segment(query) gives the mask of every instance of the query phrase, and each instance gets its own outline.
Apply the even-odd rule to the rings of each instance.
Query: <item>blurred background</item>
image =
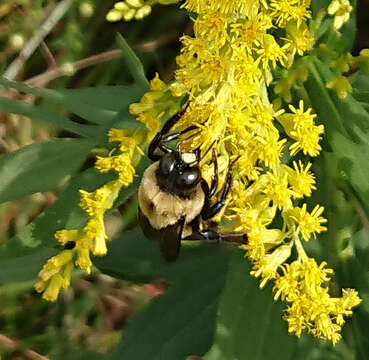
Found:
[[[17,59],[17,67],[12,79],[34,86],[58,89],[130,83],[130,78],[120,58],[120,51],[115,41],[115,33],[120,32],[138,55],[144,66],[147,76],[150,80],[157,72],[164,81],[170,80],[176,67],[175,57],[180,51],[179,37],[184,33],[191,34],[192,24],[184,11],[177,6],[155,6],[149,16],[140,21],[109,23],[104,18],[116,1],[92,1],[2,0],[0,4],[0,74],[7,74],[12,68],[12,62]],[[55,358],[62,358],[63,354],[84,349],[107,353],[113,348],[124,334],[124,325],[132,315],[153,297],[165,290],[163,285],[158,283],[139,286],[116,280],[96,272],[87,277],[81,278],[76,277],[69,289],[63,293],[58,302],[50,304],[40,300],[40,296],[33,290],[33,282],[17,283],[0,286],[0,352],[2,359],[13,360],[30,359],[34,360],[47,359],[42,354]],[[57,136],[62,137],[70,134],[57,132],[55,128],[21,116],[0,113],[0,154],[9,153],[31,143]],[[56,199],[58,192],[36,193],[29,197],[0,205],[0,245],[5,243]],[[358,6],[358,31],[353,54],[357,55],[361,49],[369,47],[369,0],[360,0]],[[65,14],[52,28],[45,39],[39,43],[35,51],[31,56],[25,58],[19,55],[46,21],[53,16],[56,6],[61,4]],[[107,216],[106,220],[110,235],[130,227],[130,222],[123,224],[117,211]],[[31,96],[9,91],[4,95],[31,103],[41,101]]]

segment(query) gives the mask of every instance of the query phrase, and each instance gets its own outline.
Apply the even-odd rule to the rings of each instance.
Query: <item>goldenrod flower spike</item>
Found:
[[[142,102],[145,106],[136,105],[136,112],[138,108],[142,111],[140,119],[146,126],[148,131],[137,130],[133,132],[128,130],[112,129],[108,132],[109,141],[118,144],[114,150],[106,157],[97,156],[95,166],[102,174],[112,170],[117,174],[117,179],[109,182],[97,189],[91,192],[81,189],[79,206],[88,214],[88,221],[83,229],[58,230],[55,234],[55,239],[65,248],[60,253],[48,260],[39,273],[39,279],[34,288],[39,292],[43,292],[43,299],[50,301],[56,301],[60,290],[69,287],[73,268],[78,267],[89,274],[92,268],[91,255],[102,256],[107,253],[106,235],[104,221],[105,212],[112,208],[121,188],[131,184],[135,173],[135,167],[143,154],[141,147],[150,141],[160,127],[160,117],[155,111],[155,101],[159,100],[161,111],[170,115],[178,111],[181,99],[184,94],[183,86],[175,83],[169,87],[156,76],[151,82],[151,91],[144,96]]]
[[[234,231],[248,234],[248,243],[241,246],[253,265],[251,274],[260,278],[260,287],[265,286],[268,281],[274,282],[275,299],[280,299],[288,304],[285,317],[290,332],[300,336],[304,329],[317,337],[337,343],[345,316],[349,316],[361,300],[355,290],[343,290],[341,299],[330,296],[328,284],[333,273],[323,262],[319,265],[305,253],[301,239],[308,241],[327,229],[322,206],[317,204],[310,213],[304,201],[316,188],[310,161],[294,161],[293,157],[297,154],[313,157],[320,155],[324,126],[319,124],[316,114],[301,101],[297,108],[290,104],[287,111],[270,105],[267,88],[273,79],[272,70],[278,66],[286,68],[292,65],[295,55],[303,56],[314,42],[305,21],[310,18],[310,0],[186,0],[182,7],[197,13],[194,23],[194,37],[182,36],[182,52],[177,58],[176,80],[168,86],[156,76],[151,82],[151,90],[145,94],[139,103],[130,105],[130,112],[146,125],[148,131],[131,133],[114,129],[109,132],[109,140],[120,145],[106,157],[97,157],[96,167],[100,172],[116,171],[118,179],[92,192],[81,190],[81,206],[90,217],[83,230],[64,230],[55,235],[63,245],[73,240],[77,246],[71,250],[65,250],[47,263],[39,275],[41,279],[36,286],[50,300],[55,300],[60,288],[69,284],[71,268],[75,265],[89,272],[91,267],[90,254],[103,255],[106,251],[106,237],[103,220],[104,212],[112,206],[122,186],[127,186],[133,179],[135,173],[134,166],[141,153],[140,146],[150,141],[159,129],[161,120],[179,111],[185,94],[190,98],[189,105],[177,126],[182,129],[195,125],[200,131],[181,143],[184,151],[199,148],[205,152],[212,145],[219,158],[220,184],[224,179],[229,163],[233,162],[233,180],[232,192],[223,216],[233,224]],[[290,98],[290,85],[307,78],[306,68],[301,66],[288,73],[278,91],[286,99]],[[128,0],[117,4],[116,10],[134,13],[148,2],[141,0]],[[213,166],[210,152],[201,163],[202,171],[207,181],[212,177]],[[343,17],[340,6],[331,5],[330,12]],[[282,162],[284,153],[289,153],[292,165]],[[276,218],[283,220],[280,228],[273,227]],[[273,34],[279,28],[285,37],[279,38]],[[288,137],[293,143],[287,148]],[[340,4],[347,0],[334,0]],[[280,134],[280,124],[285,130]]]
[[[298,107],[290,105],[288,111],[274,109],[268,101],[267,86],[272,80],[272,70],[278,66],[287,68],[292,65],[295,55],[301,56],[312,47],[314,40],[305,21],[311,17],[309,0],[231,0],[227,1],[187,0],[183,6],[190,11],[196,12],[198,16],[194,20],[194,37],[184,36],[182,40],[182,49],[177,61],[176,79],[190,96],[190,104],[179,125],[182,129],[195,124],[202,132],[182,145],[190,150],[200,146],[204,151],[215,141],[219,157],[223,159],[237,159],[233,166],[234,179],[231,198],[224,214],[227,219],[233,221],[234,231],[247,233],[249,242],[241,247],[253,264],[251,274],[260,278],[261,288],[269,281],[274,281],[276,296],[289,303],[286,318],[289,324],[289,331],[299,336],[304,329],[316,336],[330,340],[334,343],[339,339],[344,315],[350,315],[351,308],[361,302],[356,292],[352,293],[351,300],[346,302],[341,298],[333,298],[329,295],[327,285],[333,270],[325,269],[325,263],[319,266],[305,252],[300,239],[307,241],[326,230],[326,220],[322,215],[324,208],[318,205],[309,213],[305,202],[297,206],[296,202],[310,196],[316,187],[310,161],[293,161],[291,166],[282,162],[282,155],[287,151],[292,158],[299,153],[312,157],[318,156],[321,150],[320,142],[324,132],[324,126],[317,123],[317,116],[301,100]],[[276,90],[288,101],[292,84],[303,81],[307,76],[306,67],[300,66],[290,72],[285,78],[285,84]],[[287,139],[280,134],[276,121],[282,125],[292,144],[286,149]],[[206,178],[211,167],[210,158],[203,161],[203,173]],[[270,226],[277,215],[283,219],[282,227],[278,229]],[[283,29],[284,38],[277,38],[273,33],[273,29]],[[337,310],[337,303],[345,303],[345,309]],[[143,109],[135,114],[142,116],[148,109]],[[292,254],[297,252],[297,259],[291,259]],[[226,168],[219,172],[224,176]]]

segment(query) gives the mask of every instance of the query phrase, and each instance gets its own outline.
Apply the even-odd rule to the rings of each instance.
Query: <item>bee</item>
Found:
[[[247,239],[246,234],[220,234],[217,230],[217,224],[212,220],[221,210],[224,206],[232,185],[232,164],[228,169],[223,187],[220,192],[220,198],[212,204],[212,199],[218,188],[218,168],[216,152],[212,150],[212,158],[214,166],[214,176],[209,187],[208,183],[203,179],[199,165],[201,159],[198,151],[185,153],[180,152],[180,144],[173,150],[165,144],[178,139],[185,134],[198,128],[194,125],[178,132],[169,132],[180,119],[186,109],[167,120],[148,147],[148,156],[154,163],[147,168],[143,175],[138,192],[138,221],[146,237],[157,241],[163,256],[167,261],[174,261],[178,257],[182,240],[198,240],[229,241],[243,244]]]

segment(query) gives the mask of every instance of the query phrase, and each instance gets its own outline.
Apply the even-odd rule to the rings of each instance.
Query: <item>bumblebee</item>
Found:
[[[158,242],[162,254],[167,261],[173,261],[177,259],[181,244],[181,240],[211,240],[218,241],[222,240],[242,243],[247,240],[247,236],[240,234],[220,234],[217,230],[216,223],[211,220],[224,206],[232,184],[232,175],[231,166],[229,166],[219,200],[212,204],[212,198],[218,190],[218,169],[216,153],[213,149],[212,156],[214,167],[214,176],[209,187],[207,182],[202,177],[199,165],[200,157],[198,152],[182,153],[178,144],[175,150],[168,147],[166,143],[180,139],[185,133],[195,130],[197,126],[192,126],[182,131],[169,133],[173,126],[178,122],[185,110],[168,120],[150,143],[148,150],[148,156],[154,163],[145,170],[138,192],[138,219],[145,236]]]

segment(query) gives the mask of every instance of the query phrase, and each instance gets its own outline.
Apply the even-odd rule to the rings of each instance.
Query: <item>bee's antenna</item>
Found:
[[[219,140],[214,140],[210,145],[207,150],[206,150],[204,154],[203,153],[199,159],[199,162],[204,159],[209,152],[212,148],[218,141]]]
[[[241,156],[242,155],[239,155],[231,162],[230,166],[231,168],[234,164],[235,163],[238,161]]]
[[[179,142],[177,146],[177,150],[179,154],[180,158],[182,158],[182,152],[181,145],[185,142],[195,137],[201,133],[201,130],[198,131],[193,133],[185,138]],[[192,126],[182,131],[182,134],[191,130],[198,128],[197,126]],[[189,163],[190,166],[194,165],[199,160],[192,161],[194,162]],[[198,154],[196,154],[196,159],[198,159]],[[198,149],[197,149],[193,152],[196,153]]]

